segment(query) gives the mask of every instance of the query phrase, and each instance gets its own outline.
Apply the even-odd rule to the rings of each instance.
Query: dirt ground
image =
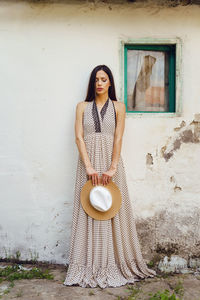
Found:
[[[169,291],[169,295],[176,291],[176,299],[191,300],[200,300],[200,277],[199,273],[184,274],[166,275],[158,274],[158,277],[144,279],[134,284],[113,288],[107,288],[103,289],[99,288],[84,288],[77,286],[67,286],[63,285],[67,268],[63,265],[37,265],[23,264],[23,267],[32,268],[36,266],[43,270],[47,269],[54,275],[54,279],[26,279],[14,280],[14,286],[10,288],[8,292],[4,293],[9,287],[9,281],[4,281],[0,283],[0,298],[3,299],[40,300],[49,300],[53,299],[60,300],[78,300],[76,299],[85,300],[128,300],[171,299],[173,298],[165,298],[155,297],[155,293],[162,292],[166,289]],[[13,264],[2,262],[0,265],[1,268]],[[153,293],[150,296],[149,293]]]

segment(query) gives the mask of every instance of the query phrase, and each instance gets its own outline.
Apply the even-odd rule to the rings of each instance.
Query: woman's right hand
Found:
[[[86,170],[87,176],[88,174],[89,179],[92,179],[92,184],[95,185],[100,184],[100,178],[98,174],[94,168],[92,167],[87,167]]]

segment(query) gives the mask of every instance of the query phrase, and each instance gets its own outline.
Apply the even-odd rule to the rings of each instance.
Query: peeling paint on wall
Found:
[[[186,122],[183,120],[180,125],[179,127],[175,127],[174,130],[174,131],[178,131],[185,126],[186,126]]]
[[[148,153],[146,156],[146,164],[149,165],[153,165],[153,158],[151,153]]]
[[[174,176],[171,176],[170,178],[170,182],[175,183],[175,185],[173,189],[174,189],[174,192],[180,191],[183,189],[181,187],[177,185],[176,181]]]
[[[170,144],[166,145],[161,148],[161,154],[165,160],[166,161],[167,161],[173,156],[174,152],[180,149],[182,143],[200,143],[200,114],[196,114],[193,121],[187,126],[184,120],[181,122],[180,126],[174,129],[177,133],[178,134],[173,137],[171,137],[171,140]]]

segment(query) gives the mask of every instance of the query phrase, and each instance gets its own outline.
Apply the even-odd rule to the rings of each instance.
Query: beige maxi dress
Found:
[[[70,285],[77,284],[82,287],[101,287],[101,288],[122,286],[128,283],[133,283],[147,277],[154,277],[157,273],[153,270],[148,268],[143,259],[137,234],[134,216],[127,187],[125,170],[121,155],[118,163],[117,170],[112,179],[120,189],[122,196],[122,204],[120,210],[112,219],[106,220],[96,220],[87,215],[83,209],[80,202],[80,193],[83,186],[88,179],[84,165],[79,154],[76,175],[75,191],[71,233],[71,240],[68,260],[69,264],[65,280],[63,285]],[[84,139],[89,157],[93,167],[101,177],[103,172],[108,170],[111,164],[114,136],[116,124],[116,113],[113,102],[109,97],[101,110],[98,109],[95,101],[88,102],[84,112],[83,121]]]

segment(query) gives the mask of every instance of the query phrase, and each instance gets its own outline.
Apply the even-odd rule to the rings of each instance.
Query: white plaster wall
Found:
[[[98,64],[106,64],[113,70],[116,86],[118,99],[122,100],[120,83],[121,77],[119,40],[123,38],[160,37],[172,38],[179,37],[183,40],[183,79],[182,102],[183,112],[181,117],[166,118],[147,116],[139,118],[127,117],[122,150],[122,154],[125,164],[130,195],[138,220],[152,218],[161,210],[170,210],[184,216],[197,210],[200,197],[199,179],[200,175],[199,164],[200,147],[198,143],[183,143],[170,160],[166,162],[159,151],[175,136],[174,127],[178,127],[183,119],[186,123],[186,128],[200,110],[199,82],[200,74],[200,6],[191,6],[160,9],[156,7],[143,8],[135,4],[77,3],[37,4],[26,2],[2,2],[0,4],[0,87],[1,101],[0,134],[0,256],[3,258],[15,255],[19,250],[21,259],[35,259],[60,263],[66,263],[69,246],[76,166],[78,151],[75,144],[74,133],[75,104],[85,98],[90,71]],[[152,153],[153,165],[146,165],[146,153]],[[181,190],[174,189],[175,184],[181,187]],[[196,231],[196,236],[199,237],[200,233]]]

